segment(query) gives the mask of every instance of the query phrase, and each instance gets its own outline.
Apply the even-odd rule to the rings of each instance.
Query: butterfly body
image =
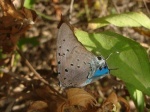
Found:
[[[82,87],[88,84],[93,82],[93,81],[97,80],[103,76],[110,73],[107,65],[103,57],[102,56],[98,57],[97,57],[93,54],[84,48],[82,44],[78,41],[73,32],[71,28],[68,24],[64,22],[64,24],[63,22],[59,28],[59,29],[57,37],[57,53],[58,71],[58,78],[60,82],[61,86],[66,87]]]

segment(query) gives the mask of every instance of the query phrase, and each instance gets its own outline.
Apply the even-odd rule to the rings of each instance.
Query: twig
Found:
[[[148,14],[150,14],[150,12],[146,3],[145,0],[143,0],[143,2]]]
[[[91,20],[90,13],[89,9],[88,2],[87,0],[84,0],[84,5],[86,16],[88,21]]]
[[[70,21],[72,17],[73,7],[74,0],[71,0],[70,9],[69,13],[70,13],[69,17]]]
[[[40,80],[44,83],[49,86],[49,88],[61,97],[65,97],[64,96],[60,94],[60,93],[50,86],[48,82],[40,76],[41,75],[37,72],[36,71],[29,62],[23,55],[22,51],[20,51],[18,47],[16,49],[17,51],[24,60],[27,65],[30,69],[39,79]]]
[[[13,54],[11,58],[10,66],[12,67],[14,63],[14,59],[15,55]]]
[[[5,111],[6,112],[11,112],[12,108],[15,103],[15,100],[13,100],[7,107]]]
[[[113,6],[114,4],[115,10],[116,10],[118,14],[120,14],[120,10],[118,8],[116,4],[117,3],[112,0]]]
[[[36,71],[29,62],[23,55],[22,51],[20,51],[18,47],[16,49],[17,51],[25,62],[30,69],[35,75],[35,76],[39,78],[39,80],[40,80],[44,83],[48,85],[50,84],[46,81],[46,80],[42,78],[38,72],[36,72]]]

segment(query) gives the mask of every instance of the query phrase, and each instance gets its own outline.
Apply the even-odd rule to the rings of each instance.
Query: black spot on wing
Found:
[[[65,72],[68,72],[68,69],[65,69]]]
[[[86,62],[83,63],[86,65]]]
[[[69,49],[66,50],[69,52]]]
[[[80,68],[79,64],[77,67]]]
[[[62,62],[58,61],[58,65],[59,64]]]
[[[60,54],[62,53],[58,53],[59,56],[64,56],[65,54],[66,53]]]

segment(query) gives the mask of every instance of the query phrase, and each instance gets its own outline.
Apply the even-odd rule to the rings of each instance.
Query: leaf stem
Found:
[[[29,62],[23,55],[22,51],[18,49],[20,48],[17,47],[16,49],[17,51],[20,55],[26,64],[29,68],[35,75],[35,76],[39,78],[39,80],[40,80],[47,85],[49,85],[49,83],[42,77],[40,75],[32,66]]]

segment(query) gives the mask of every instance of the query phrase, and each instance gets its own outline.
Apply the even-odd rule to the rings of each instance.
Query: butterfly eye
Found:
[[[97,56],[98,60],[99,60],[103,59],[102,58],[100,55],[98,58]]]
[[[104,69],[107,69],[107,66],[104,66]]]
[[[99,70],[102,70],[101,66],[100,68],[99,66]]]

